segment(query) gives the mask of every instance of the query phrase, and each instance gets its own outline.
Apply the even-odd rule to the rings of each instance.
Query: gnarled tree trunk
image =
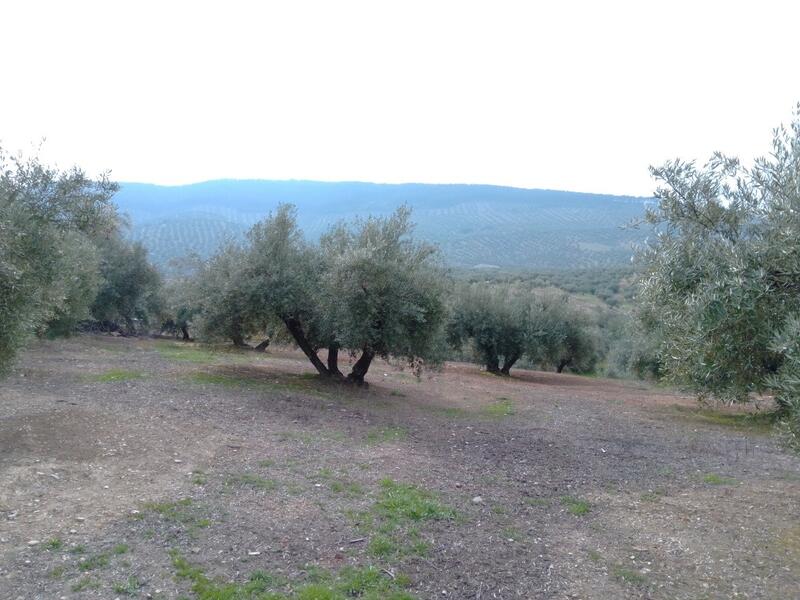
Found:
[[[500,372],[499,361],[499,357],[496,355],[489,355],[486,360],[486,370],[490,373],[497,374]]]
[[[270,340],[268,337],[267,339],[258,344],[254,349],[255,351],[260,352],[265,352],[267,348],[270,344]]]
[[[327,366],[329,374],[334,377],[344,378],[344,376],[338,367],[338,360],[339,344],[334,342],[328,346]]]
[[[353,366],[351,372],[347,375],[347,380],[359,385],[364,385],[364,378],[375,355],[374,351],[368,348],[364,348],[360,357]]]
[[[301,323],[295,318],[289,317],[283,319],[285,325],[295,341],[317,370],[319,374],[327,376],[329,372],[318,356],[315,350],[311,345],[306,337]]]
[[[246,343],[241,335],[237,334],[230,337],[235,347],[245,349],[250,349],[250,346]]]
[[[565,367],[569,365],[570,361],[566,359],[563,359],[558,363],[557,368],[557,373],[562,373]]]
[[[182,341],[188,342],[191,341],[187,325],[181,325],[180,328],[182,335]]]
[[[516,363],[519,358],[519,355],[511,355],[504,358],[504,363],[501,369],[500,368],[500,373],[504,375],[509,375],[511,367]]]

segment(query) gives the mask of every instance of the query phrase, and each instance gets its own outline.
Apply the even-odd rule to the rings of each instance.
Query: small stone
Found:
[[[76,534],[77,532],[77,530],[75,529],[70,529],[69,532],[71,534]]]
[[[258,556],[262,553],[259,551],[249,551],[248,554],[250,556]]]
[[[182,463],[182,460],[180,459],[174,459],[174,462],[178,464]]]
[[[483,503],[483,500],[481,496],[476,496],[472,499],[472,503],[475,504],[479,504]]]
[[[84,522],[86,518],[79,516],[74,519],[79,522]]]
[[[30,546],[34,546],[39,544],[41,542],[38,540],[34,540],[36,539],[28,541],[28,545]]]

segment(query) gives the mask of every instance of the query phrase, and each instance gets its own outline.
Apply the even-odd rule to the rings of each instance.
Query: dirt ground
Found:
[[[349,567],[371,566],[387,590],[406,588],[407,598],[500,599],[523,598],[800,598],[800,458],[781,450],[761,421],[698,408],[694,400],[641,384],[519,370],[510,379],[487,375],[474,365],[448,364],[442,372],[414,375],[381,361],[372,366],[368,390],[320,382],[298,353],[273,349],[267,354],[219,351],[169,341],[88,336],[37,344],[23,356],[15,373],[0,384],[0,598],[14,600],[76,598],[259,598],[266,588],[290,598],[311,581],[331,582]],[[401,503],[410,498],[426,508],[418,513]]]

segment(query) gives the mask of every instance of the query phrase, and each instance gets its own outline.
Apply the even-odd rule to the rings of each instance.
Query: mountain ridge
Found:
[[[115,200],[121,211],[131,216],[131,238],[145,243],[157,264],[166,265],[170,259],[193,252],[207,257],[226,239],[240,236],[283,201],[297,205],[299,225],[312,240],[334,222],[359,217],[387,215],[402,203],[411,206],[419,237],[439,245],[448,264],[466,269],[481,265],[523,269],[584,268],[622,265],[629,261],[634,245],[643,241],[646,231],[621,227],[642,216],[650,198],[476,184],[447,184],[340,182],[297,180],[221,179],[182,185],[165,185],[129,182],[122,183]]]

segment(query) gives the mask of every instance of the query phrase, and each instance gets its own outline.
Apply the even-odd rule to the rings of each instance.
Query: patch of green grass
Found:
[[[406,397],[406,394],[403,393],[395,390],[393,390],[390,392],[390,396],[396,397],[400,397],[402,398]]]
[[[530,506],[537,507],[542,507],[549,506],[550,502],[547,498],[541,498],[529,497],[525,499],[525,503]]]
[[[699,407],[689,407],[681,405],[673,405],[671,408],[674,414],[681,418],[701,423],[732,428],[741,431],[747,431],[760,434],[770,434],[777,420],[777,415],[772,412],[731,412]]]
[[[375,504],[374,509],[379,516],[391,522],[436,520],[451,519],[456,518],[456,512],[451,508],[440,503],[436,495],[414,485],[399,483],[389,479],[383,479],[380,484],[381,490],[378,500]]]
[[[59,579],[63,577],[66,571],[66,566],[60,565],[51,569],[48,573],[48,577],[51,579]]]
[[[276,464],[274,460],[269,459],[265,459],[258,462],[258,466],[264,468],[272,467]]]
[[[590,549],[587,553],[589,558],[591,561],[596,563],[601,561],[603,557],[601,553],[595,550]]]
[[[277,483],[271,479],[266,479],[257,475],[249,473],[229,475],[227,481],[227,485],[235,485],[251,487],[256,489],[268,491],[273,490],[277,487]]]
[[[171,502],[156,502],[146,503],[142,506],[145,511],[160,515],[165,520],[182,524],[189,528],[189,532],[193,533],[193,529],[209,527],[212,523],[208,518],[201,518],[196,507],[194,507],[191,498],[183,498],[183,499]]]
[[[734,479],[718,475],[713,473],[710,473],[703,476],[703,482],[712,485],[732,485],[736,483]]]
[[[207,363],[214,362],[218,357],[215,353],[184,343],[161,342],[156,344],[156,349],[163,357],[171,360],[195,363]]]
[[[408,430],[402,427],[394,426],[388,426],[390,427],[373,428],[365,435],[365,442],[368,444],[377,444],[405,440],[408,436]]]
[[[84,545],[77,545],[69,549],[70,554],[84,554],[86,550]]]
[[[203,471],[199,470],[194,470],[196,471],[192,471],[192,475],[191,480],[193,484],[201,486],[207,484],[207,476]]]
[[[483,416],[494,418],[505,418],[514,415],[515,413],[514,403],[510,399],[501,397],[494,402],[482,407],[480,411]]]
[[[112,553],[115,555],[120,555],[125,554],[129,552],[129,547],[127,544],[121,543],[120,544],[116,544],[112,549]]]
[[[192,591],[198,600],[346,600],[359,597],[363,600],[413,600],[413,597],[402,589],[402,585],[408,585],[409,579],[395,574],[394,580],[375,567],[345,567],[336,574],[311,565],[306,567],[304,580],[295,582],[288,582],[273,577],[261,571],[254,572],[245,583],[223,583],[209,578],[201,568],[192,565],[175,550],[170,553],[177,579],[188,581]]]
[[[398,545],[391,537],[384,535],[374,535],[368,545],[367,550],[370,555],[380,558],[384,558],[398,553],[399,549]]]
[[[105,567],[109,564],[109,558],[107,554],[103,553],[86,558],[78,563],[78,569],[85,572]]]
[[[591,505],[588,501],[571,496],[563,496],[561,499],[561,503],[566,506],[567,510],[572,514],[578,516],[583,516],[587,514],[591,511]]]
[[[654,490],[651,490],[640,495],[640,500],[644,502],[656,502],[660,501],[663,496],[665,496],[665,491],[658,489]]]
[[[356,482],[340,480],[334,480],[329,483],[330,490],[339,494],[344,494],[351,497],[355,497],[363,495],[364,491],[361,485]]]
[[[112,369],[100,374],[87,376],[87,380],[95,382],[108,383],[130,381],[144,378],[145,374],[141,372],[122,369]]]
[[[60,550],[63,546],[63,541],[59,538],[52,538],[44,544],[44,549],[55,551]]]
[[[638,586],[643,586],[647,584],[647,578],[642,574],[634,570],[619,565],[612,568],[612,575],[618,580],[631,585]]]
[[[139,589],[144,585],[136,576],[132,575],[123,583],[118,583],[113,585],[113,589],[115,593],[133,596],[137,594]]]
[[[79,592],[83,591],[87,589],[96,589],[100,587],[100,582],[92,579],[88,577],[84,577],[70,587],[73,592]]]

